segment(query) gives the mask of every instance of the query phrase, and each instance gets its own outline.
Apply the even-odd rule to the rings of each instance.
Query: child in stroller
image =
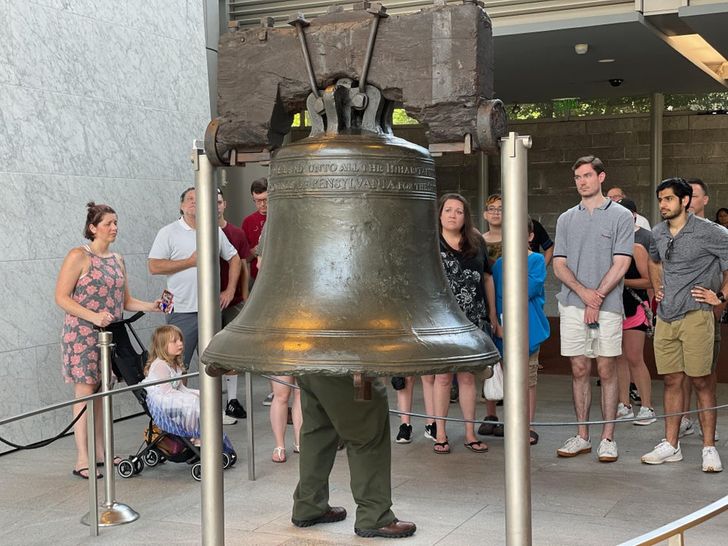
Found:
[[[180,379],[171,382],[145,387],[146,393],[140,389],[137,395],[152,419],[145,433],[145,444],[136,455],[121,461],[118,467],[119,475],[126,478],[141,472],[145,463],[150,466],[154,466],[168,459],[174,462],[187,462],[193,466],[191,470],[193,478],[199,481],[201,477],[201,466],[199,462],[200,428],[200,403],[198,390],[187,388]],[[184,344],[181,331],[176,326],[166,325],[156,329],[153,335],[151,349],[144,372],[146,379],[140,384],[181,376],[184,370],[182,359]],[[223,464],[225,468],[232,466],[238,458],[228,437],[223,434]]]

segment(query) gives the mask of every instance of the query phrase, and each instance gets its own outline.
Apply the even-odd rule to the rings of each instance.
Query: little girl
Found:
[[[154,421],[165,432],[191,439],[193,444],[199,445],[200,431],[200,407],[199,390],[188,388],[179,379],[166,383],[145,387],[147,394],[147,405]],[[184,372],[183,359],[184,344],[181,330],[174,325],[166,325],[157,328],[153,334],[152,345],[144,372],[146,376],[145,382],[149,382],[181,376]],[[233,448],[227,437],[223,435],[224,452],[231,452]]]

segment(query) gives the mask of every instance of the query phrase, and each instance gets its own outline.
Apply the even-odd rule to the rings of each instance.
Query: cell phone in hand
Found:
[[[162,294],[160,307],[163,313],[171,313],[173,308],[173,295],[170,291],[165,289]]]

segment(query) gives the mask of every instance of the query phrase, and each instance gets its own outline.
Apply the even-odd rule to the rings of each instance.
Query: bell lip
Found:
[[[485,378],[492,376],[492,367],[502,360],[498,350],[485,353],[481,353],[470,356],[456,356],[449,359],[438,359],[437,363],[419,359],[406,362],[367,362],[342,360],[330,361],[290,360],[286,362],[279,361],[275,363],[261,359],[257,362],[249,360],[231,362],[231,359],[216,357],[205,352],[200,359],[208,375],[217,376],[227,372],[250,373],[257,375],[288,375],[293,376],[312,375],[345,376],[360,373],[371,377],[394,376],[417,376],[447,373],[491,371]],[[220,361],[225,360],[227,364]]]

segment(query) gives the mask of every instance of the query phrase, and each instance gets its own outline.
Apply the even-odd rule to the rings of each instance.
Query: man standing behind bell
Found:
[[[601,404],[603,420],[615,420],[618,401],[618,379],[615,358],[621,354],[623,306],[622,296],[624,276],[631,262],[634,240],[634,220],[631,212],[602,194],[602,184],[606,177],[604,166],[600,159],[593,156],[586,156],[578,159],[572,167],[576,188],[582,199],[579,204],[563,213],[557,220],[553,266],[555,275],[563,284],[557,296],[560,316],[561,354],[570,358],[572,370],[572,388],[577,421],[588,421],[591,402],[590,377],[592,358],[596,359],[602,389]],[[556,453],[562,457],[572,457],[592,451],[588,425],[578,425],[576,436],[570,437]],[[598,461],[611,462],[618,460],[618,451],[614,436],[614,422],[603,425],[602,437],[598,450]]]
[[[343,507],[329,506],[329,477],[336,455],[339,436],[346,446],[351,478],[350,482],[352,494],[357,505],[355,532],[360,537],[402,538],[413,535],[417,529],[414,523],[398,520],[391,510],[391,448],[387,393],[384,385],[380,379],[373,381],[370,400],[355,400],[355,390],[352,376],[328,376],[314,374],[299,376],[303,417],[300,452],[299,483],[294,493],[292,523],[298,527],[307,527],[321,523],[330,523],[344,520],[348,514]]]
[[[250,279],[251,286],[257,277],[258,271],[257,262],[257,258],[260,254],[258,246],[262,230],[267,218],[268,190],[268,182],[266,177],[255,179],[251,185],[251,194],[257,211],[244,218],[241,227],[245,234],[250,247],[250,255],[246,258],[250,266]]]
[[[173,294],[174,303],[173,312],[167,315],[167,323],[179,327],[183,333],[185,342],[184,353],[184,362],[188,370],[198,342],[198,318],[196,230],[196,192],[193,186],[183,192],[180,198],[180,218],[160,229],[155,238],[148,256],[148,269],[152,275],[167,275],[167,289]],[[241,268],[241,262],[237,251],[230,243],[220,228],[218,228],[220,255],[229,265],[228,280],[219,297],[221,310],[226,309],[234,297]]]

